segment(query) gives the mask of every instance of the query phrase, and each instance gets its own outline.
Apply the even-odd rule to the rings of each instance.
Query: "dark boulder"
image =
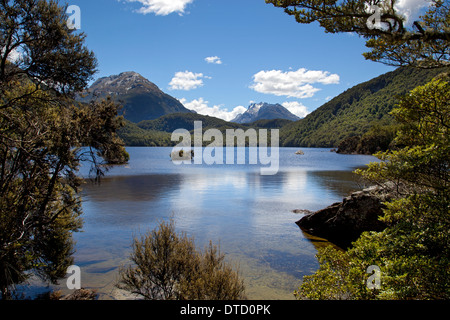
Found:
[[[384,206],[383,202],[387,200],[386,196],[381,197],[377,192],[377,188],[371,188],[353,193],[341,202],[333,204],[321,210],[306,215],[296,223],[305,233],[326,239],[342,248],[348,248],[354,241],[358,239],[362,232],[369,231],[382,231],[387,226],[378,219],[383,213]]]

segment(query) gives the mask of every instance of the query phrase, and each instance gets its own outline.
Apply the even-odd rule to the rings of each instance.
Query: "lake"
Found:
[[[74,235],[76,243],[75,264],[81,268],[83,287],[97,289],[101,299],[126,299],[126,295],[114,286],[118,276],[118,267],[127,264],[133,237],[155,228],[160,221],[174,219],[177,230],[195,238],[198,248],[203,248],[211,241],[219,245],[227,260],[238,267],[246,285],[246,294],[249,299],[293,299],[293,291],[297,289],[303,276],[313,273],[319,266],[316,259],[317,247],[325,242],[313,242],[304,235],[295,223],[303,216],[293,213],[294,209],[318,210],[342,199],[350,193],[362,187],[359,178],[351,171],[377,159],[371,156],[335,154],[328,149],[302,148],[304,155],[296,155],[297,148],[280,148],[279,172],[275,175],[260,175],[260,165],[194,165],[190,164],[176,165],[169,158],[172,148],[126,148],[130,155],[129,164],[112,168],[98,185],[90,183],[85,184],[82,190],[84,218],[83,231]]]

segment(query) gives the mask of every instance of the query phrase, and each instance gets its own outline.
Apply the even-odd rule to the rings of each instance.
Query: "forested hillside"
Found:
[[[125,125],[118,130],[118,135],[124,142],[126,146],[143,146],[154,147],[171,146],[176,145],[171,142],[171,134],[167,132],[152,130],[146,130],[139,127],[134,123],[125,119]]]
[[[246,124],[240,124],[194,113],[172,113],[153,120],[142,121],[136,124],[126,121],[126,126],[119,131],[120,136],[128,146],[173,146],[174,144],[171,140],[171,132],[181,128],[190,131],[194,130],[194,121],[201,121],[203,130],[214,128],[223,132],[227,129],[239,129],[258,128],[280,129],[280,146],[289,147],[338,147],[342,141],[351,137],[362,137],[369,132],[373,132],[377,128],[383,128],[385,132],[394,122],[389,113],[398,102],[399,98],[417,86],[424,84],[445,70],[439,69],[430,69],[400,68],[394,71],[387,73],[349,89],[317,109],[305,118],[295,122],[280,119],[270,120],[262,120]]]
[[[178,143],[171,141],[172,132],[178,129],[185,129],[193,133],[195,121],[201,121],[203,132],[209,129],[219,129],[224,135],[227,129],[239,129],[246,130],[250,128],[259,129],[278,129],[293,121],[283,119],[265,120],[260,120],[247,124],[239,124],[223,120],[218,118],[192,113],[174,113],[152,120],[142,121],[136,124],[125,119],[125,126],[118,131],[120,138],[124,141],[126,146],[173,146]]]
[[[354,136],[361,136],[376,124],[385,126],[391,124],[393,120],[389,113],[398,102],[399,97],[416,87],[424,84],[444,70],[435,68],[431,70],[407,68],[399,68],[394,71],[385,74],[347,90],[310,114],[306,118],[284,126],[280,132],[281,146],[312,147],[336,147],[344,139]]]
[[[157,119],[138,122],[137,126],[143,129],[148,130],[152,130],[168,132],[172,133],[174,131],[181,128],[190,131],[194,130],[194,121],[201,121],[203,129],[212,128],[220,129],[223,128],[243,128],[244,126],[239,124],[228,122],[224,120],[218,118],[202,115],[195,113],[175,113],[163,116]]]

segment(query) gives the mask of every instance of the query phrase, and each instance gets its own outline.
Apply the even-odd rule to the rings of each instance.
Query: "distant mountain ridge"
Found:
[[[449,72],[450,68],[432,69],[421,69],[403,67],[381,75],[375,78],[352,87],[323,105],[301,120],[285,125],[280,131],[280,145],[286,147],[336,147],[345,139],[356,136],[360,137],[376,125],[382,126],[394,124],[394,120],[389,113],[398,103],[400,98],[418,86],[423,85],[443,72]]]
[[[109,95],[123,103],[126,126],[119,131],[119,135],[128,146],[171,146],[175,144],[170,138],[173,130],[183,128],[191,131],[195,121],[203,121],[203,130],[214,128],[221,130],[241,128],[245,130],[249,128],[280,129],[280,147],[337,147],[344,140],[353,137],[361,137],[374,127],[390,126],[394,122],[389,113],[399,101],[399,97],[407,93],[416,87],[424,84],[434,77],[450,68],[423,70],[411,68],[399,68],[353,87],[323,105],[303,119],[298,118],[281,105],[264,103],[251,104],[246,112],[229,122],[213,117],[203,116],[185,108],[179,101],[163,92],[154,84],[135,72],[127,72],[114,76],[101,78],[92,85],[87,100],[91,97],[105,97]]]
[[[94,98],[105,98],[110,95],[116,101],[123,105],[122,113],[126,119],[135,123],[146,120],[156,119],[164,115],[174,113],[191,113],[192,111],[184,107],[178,100],[162,91],[153,83],[138,73],[130,71],[107,77],[100,78],[92,84],[81,100],[88,101]]]
[[[278,129],[291,122],[290,120],[279,119],[269,120],[259,120],[255,122],[247,124],[241,124],[229,122],[218,118],[192,113],[175,113],[163,116],[157,119],[142,121],[136,124],[129,121],[125,121],[125,126],[118,131],[119,136],[121,137],[127,146],[173,146],[178,143],[171,140],[172,132],[178,129],[186,129],[192,133],[195,127],[194,126],[195,121],[201,121],[203,131],[210,129],[217,129],[223,133],[228,129],[239,129],[246,130],[251,128],[256,129]]]
[[[260,102],[262,103],[252,103],[249,107],[247,111],[239,115],[230,121],[241,124],[250,123],[260,120],[266,120],[283,119],[287,120],[296,121],[300,119],[299,117],[293,114],[283,106],[279,104],[272,104],[266,103]]]

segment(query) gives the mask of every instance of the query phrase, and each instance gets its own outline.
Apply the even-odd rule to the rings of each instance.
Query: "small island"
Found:
[[[179,161],[192,160],[194,157],[194,150],[190,150],[190,153],[189,150],[186,151],[183,149],[180,150],[175,150],[171,152],[170,156],[173,161]]]

